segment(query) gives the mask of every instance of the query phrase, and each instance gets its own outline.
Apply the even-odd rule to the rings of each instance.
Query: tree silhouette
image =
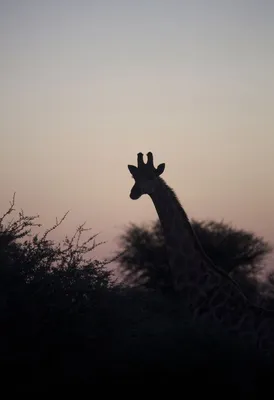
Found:
[[[252,276],[260,270],[262,260],[271,250],[271,246],[263,239],[250,232],[236,229],[229,225],[223,222],[207,221],[200,221],[192,220],[193,228],[205,251],[215,264],[222,268],[229,274],[231,274],[248,287],[247,275],[252,281]],[[169,272],[167,254],[162,229],[158,220],[150,227],[131,224],[120,237],[120,249],[123,253],[119,259],[119,266],[126,282],[133,284],[139,284],[149,288],[159,288],[163,291],[172,291],[171,276]]]
[[[71,237],[66,236],[62,243],[56,243],[48,238],[49,234],[61,224],[67,214],[51,228],[41,234],[32,234],[32,228],[42,226],[36,222],[38,216],[25,216],[22,210],[17,218],[11,218],[14,210],[14,197],[10,208],[0,219],[0,341],[1,345],[0,358],[1,366],[7,375],[12,369],[12,375],[34,384],[31,376],[39,371],[35,376],[38,381],[46,370],[48,374],[49,384],[51,379],[61,380],[55,374],[56,369],[61,368],[65,376],[86,374],[86,362],[91,366],[107,346],[111,311],[107,304],[108,296],[111,296],[113,285],[110,272],[106,268],[107,263],[92,259],[90,255],[98,245],[95,241],[96,235],[90,236],[86,239],[82,238],[87,230],[82,224]],[[93,359],[85,359],[87,347],[93,354]],[[79,355],[82,356],[79,364]]]
[[[82,224],[71,237],[65,237],[63,242],[57,243],[49,239],[49,234],[61,224],[66,215],[51,228],[40,234],[32,234],[32,228],[40,226],[36,221],[36,217],[28,217],[21,211],[18,218],[7,221],[13,214],[14,199],[10,208],[0,220],[0,361],[2,384],[13,382],[22,390],[54,389],[59,385],[68,389],[76,383],[78,395],[81,386],[99,384],[99,388],[123,380],[123,386],[128,382],[140,385],[157,387],[160,378],[169,383],[174,381],[174,376],[180,371],[180,385],[183,381],[185,391],[193,390],[193,377],[201,383],[205,392],[206,384],[211,394],[216,382],[239,391],[247,385],[258,385],[258,364],[265,380],[264,364],[255,354],[247,353],[220,335],[212,337],[206,334],[201,325],[188,327],[183,309],[180,304],[159,291],[114,284],[110,272],[105,268],[107,263],[95,260],[90,256],[96,246],[95,235],[83,239],[86,230]],[[165,272],[163,236],[157,224],[152,233],[135,226],[136,241],[152,249],[150,262],[155,262],[155,282],[158,283],[158,265],[162,264]],[[256,380],[249,377],[256,371]],[[141,256],[148,253],[136,252]],[[166,280],[164,271],[161,279]]]

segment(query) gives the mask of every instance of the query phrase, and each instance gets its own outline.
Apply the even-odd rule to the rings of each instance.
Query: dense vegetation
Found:
[[[173,385],[184,392],[217,388],[225,384],[227,389],[245,391],[265,388],[267,380],[266,364],[255,355],[227,342],[225,338],[205,335],[201,326],[187,328],[184,312],[175,300],[162,286],[169,287],[170,280],[166,266],[166,256],[160,229],[157,223],[152,230],[133,227],[123,235],[119,262],[125,277],[134,281],[135,287],[124,284],[114,284],[107,263],[92,259],[96,234],[89,237],[84,226],[80,226],[72,237],[66,237],[60,244],[49,239],[51,232],[59,227],[64,217],[43,234],[34,234],[32,230],[38,228],[37,217],[26,216],[21,211],[16,219],[11,219],[15,211],[13,201],[10,208],[0,220],[0,310],[1,377],[3,383],[13,382],[21,390],[45,390],[59,384],[67,388],[76,383],[80,389],[88,385],[122,383],[123,387],[129,383],[139,387],[145,384],[157,389],[164,383]],[[258,270],[264,256],[270,252],[270,247],[264,240],[246,232],[234,230],[224,224],[196,222],[195,226],[208,254],[229,272],[237,269],[247,271],[246,277],[250,276],[250,271]],[[255,280],[247,280],[254,293],[258,291]],[[139,235],[146,237],[140,241]],[[201,385],[195,385],[197,379]]]
[[[264,269],[264,260],[272,251],[270,244],[260,237],[257,237],[254,233],[239,229],[234,228],[230,225],[223,222],[209,221],[199,221],[193,220],[192,225],[206,253],[213,262],[224,270],[240,283],[244,292],[252,301],[259,302],[268,300],[261,296],[262,286],[270,299],[273,287],[271,274],[269,274],[269,279],[262,284],[257,278]],[[130,224],[120,238],[120,246],[123,251],[119,258],[119,267],[126,283],[151,288],[165,292],[172,289],[171,277],[168,266],[168,259],[163,234],[159,220],[151,224],[151,226]]]

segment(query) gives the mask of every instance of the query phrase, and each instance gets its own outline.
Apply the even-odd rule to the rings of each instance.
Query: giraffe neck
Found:
[[[162,226],[168,253],[170,267],[173,279],[174,288],[182,297],[185,305],[190,311],[193,320],[200,317],[206,326],[220,327],[222,331],[240,339],[240,343],[252,347],[268,357],[274,355],[274,341],[273,334],[274,326],[273,311],[263,309],[250,303],[242,292],[238,284],[212,262],[205,254],[186,214],[175,194],[162,179],[158,178],[155,190],[150,196],[154,204]]]
[[[190,222],[185,212],[175,194],[167,185],[162,178],[158,178],[157,184],[154,192],[150,195],[155,207],[161,223],[165,239],[168,255],[170,267],[173,279],[174,289],[180,292],[188,292],[190,296],[199,297],[200,295],[204,296],[208,291],[219,285],[223,277],[224,273],[216,267],[215,268],[204,252],[193,230]],[[191,298],[192,303],[195,300]]]

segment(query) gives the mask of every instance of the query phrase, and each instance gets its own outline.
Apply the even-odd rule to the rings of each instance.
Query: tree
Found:
[[[206,383],[213,377],[219,382],[223,379],[226,386],[232,381],[235,391],[235,379],[241,389],[244,375],[250,381],[250,369],[259,370],[256,356],[252,365],[248,355],[223,343],[221,336],[209,338],[199,326],[189,329],[184,325],[185,318],[181,306],[158,291],[114,285],[110,280],[110,272],[105,269],[106,263],[91,259],[90,254],[97,245],[94,241],[96,234],[85,240],[81,239],[85,229],[81,225],[71,237],[66,237],[61,244],[48,239],[50,232],[58,227],[66,215],[44,234],[32,235],[32,227],[37,226],[36,217],[26,217],[22,211],[16,220],[6,221],[13,212],[14,200],[9,210],[0,220],[0,363],[3,383],[13,380],[20,389],[41,389],[46,381],[47,388],[56,388],[56,384],[69,388],[69,384],[92,384],[116,381],[123,377],[124,381],[136,382],[136,375],[141,383],[156,385],[160,378],[173,381],[178,369],[190,373],[183,384],[193,381],[192,376]],[[160,228],[156,226],[152,233],[144,234],[144,243],[155,244],[157,259],[152,257],[152,261],[159,264],[164,256],[164,244]],[[216,365],[218,371],[225,371],[219,376],[215,375]],[[235,359],[232,368],[230,359]],[[151,374],[154,370],[155,382]]]
[[[103,353],[102,348],[107,348],[109,325],[113,322],[110,318],[112,309],[106,305],[112,293],[113,284],[111,280],[111,272],[105,268],[107,263],[92,259],[90,255],[99,244],[95,242],[96,234],[83,239],[86,230],[82,224],[71,237],[67,236],[61,243],[56,243],[48,238],[49,234],[63,222],[67,213],[51,228],[41,234],[33,234],[31,229],[41,225],[36,222],[38,216],[26,216],[21,210],[18,217],[12,218],[14,211],[14,197],[9,209],[0,219],[0,324],[2,328],[0,333],[1,353],[0,364],[8,375],[10,367],[13,376],[19,377],[33,384],[32,376],[37,372],[36,379],[42,378],[46,367],[49,379],[55,379],[55,368],[59,365],[64,374],[84,375],[87,371],[86,364],[91,365]],[[94,358],[90,359],[90,352]],[[80,363],[78,358],[81,353]]]
[[[261,267],[261,261],[271,251],[271,247],[264,239],[244,230],[238,230],[223,222],[207,221],[199,221],[193,220],[192,225],[206,253],[213,262],[247,286],[248,285],[247,274],[251,280],[253,275],[259,271]],[[162,229],[159,221],[155,221],[151,227],[145,226],[130,225],[120,237],[120,247],[122,254],[119,260],[119,266],[126,282],[133,284],[139,284],[149,288],[161,288],[162,292],[172,290],[171,277],[168,266],[168,261]]]

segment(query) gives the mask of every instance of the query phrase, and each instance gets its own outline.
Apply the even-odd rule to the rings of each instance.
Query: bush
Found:
[[[196,221],[192,221],[193,228],[205,252],[214,263],[225,271],[239,281],[247,295],[252,296],[257,296],[257,282],[255,278],[256,274],[262,270],[262,261],[272,250],[271,246],[262,238],[250,232],[236,229],[229,225],[222,222],[208,221]],[[172,281],[170,271],[168,265],[168,258],[162,229],[159,220],[158,220],[150,226],[146,226],[131,224],[120,237],[120,249],[121,255],[118,260],[121,273],[123,275],[125,282],[135,285],[140,285],[152,289],[159,289],[164,293],[172,292]]]
[[[61,358],[64,369],[69,368],[81,370],[78,364],[73,362],[78,352],[86,346],[87,340],[91,335],[93,340],[89,340],[88,345],[93,348],[94,354],[98,353],[98,341],[102,346],[102,338],[107,329],[108,320],[104,312],[105,302],[100,300],[110,294],[113,287],[111,280],[111,274],[106,268],[106,263],[91,259],[89,255],[99,244],[95,244],[95,234],[82,241],[82,236],[86,230],[82,224],[71,238],[66,237],[62,243],[56,243],[48,239],[48,235],[62,223],[67,214],[50,229],[40,236],[31,234],[32,227],[41,226],[36,223],[37,216],[33,217],[25,216],[21,210],[17,219],[6,222],[14,211],[14,198],[11,206],[0,220],[0,302],[1,312],[0,316],[2,329],[0,334],[2,346],[1,357],[7,371],[7,365],[13,365],[14,361],[25,372],[30,368],[36,370],[40,364],[54,370]]]
[[[41,235],[31,233],[33,228],[38,226],[37,217],[29,217],[20,212],[18,219],[5,222],[14,211],[14,199],[10,208],[0,220],[0,347],[2,373],[2,383],[13,381],[20,390],[36,390],[40,392],[63,384],[69,390],[72,384],[91,385],[100,384],[100,388],[121,382],[132,385],[158,387],[161,381],[172,385],[175,377],[186,393],[190,390],[195,391],[192,382],[198,379],[204,390],[226,384],[226,392],[229,387],[242,391],[250,388],[250,379],[254,387],[258,381],[258,375],[254,377],[257,366],[264,367],[257,357],[248,354],[236,346],[231,347],[224,339],[207,335],[203,326],[187,327],[186,315],[174,298],[168,298],[157,291],[116,285],[111,281],[111,274],[106,268],[108,263],[92,259],[90,255],[96,246],[95,235],[83,240],[85,229],[82,224],[71,238],[67,237],[60,244],[48,239],[49,234],[61,224],[66,215],[51,228]]]

